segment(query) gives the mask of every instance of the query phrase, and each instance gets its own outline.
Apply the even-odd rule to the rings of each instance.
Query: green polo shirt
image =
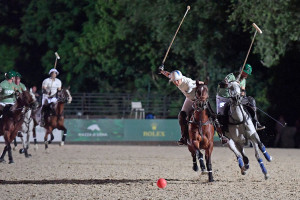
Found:
[[[22,83],[18,84],[20,85],[16,85],[17,88],[19,92],[26,91],[27,90],[25,85]]]
[[[15,98],[14,96],[10,97],[7,97],[12,94],[13,94],[16,88],[17,88],[15,83],[10,83],[6,80],[5,80],[1,82],[0,85],[1,90],[0,95],[0,102],[2,103],[9,104],[13,104],[15,102]]]
[[[231,97],[230,96],[228,89],[229,88],[220,88],[220,86],[218,86],[217,93],[219,96],[229,98],[227,97]],[[231,73],[227,75],[224,80],[227,82],[235,81],[236,79],[235,75],[232,73]],[[246,79],[242,79],[240,82],[240,87],[244,87],[245,89],[246,85]]]

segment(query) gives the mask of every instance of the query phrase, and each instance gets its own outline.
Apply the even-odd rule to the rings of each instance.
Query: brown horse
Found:
[[[11,143],[16,137],[18,132],[21,128],[22,125],[24,121],[24,117],[28,110],[34,106],[34,101],[32,97],[28,91],[23,91],[22,93],[16,92],[17,95],[17,99],[15,104],[11,106],[12,105],[6,105],[3,111],[3,116],[0,122],[0,136],[3,135],[5,140],[5,145],[6,145],[0,158],[0,162],[5,162],[4,158],[6,153],[7,152],[8,152],[9,162],[9,164],[14,163],[12,155],[11,147]],[[24,150],[27,151],[27,149]]]
[[[45,117],[45,123],[44,127],[46,131],[44,139],[45,147],[46,151],[48,148],[48,144],[51,144],[54,138],[54,136],[52,132],[55,128],[63,131],[62,141],[61,142],[61,146],[65,144],[64,143],[67,133],[67,130],[64,125],[64,112],[63,114],[64,108],[64,104],[67,103],[71,103],[72,99],[71,95],[69,91],[69,90],[64,88],[60,91],[57,92],[57,100],[56,104],[53,105],[53,110],[49,112],[51,113]],[[47,141],[49,133],[51,136],[51,140]]]
[[[202,173],[205,174],[208,170],[208,178],[209,182],[213,182],[211,159],[211,156],[213,149],[214,125],[210,117],[210,113],[208,108],[209,104],[208,99],[209,98],[207,85],[203,84],[199,84],[196,80],[197,89],[196,87],[196,99],[193,105],[194,111],[189,123],[189,133],[188,148],[191,153],[193,160],[193,170],[198,172],[197,157],[198,157]],[[206,172],[203,159],[203,155],[200,151],[200,149],[205,149],[205,157],[207,170]]]

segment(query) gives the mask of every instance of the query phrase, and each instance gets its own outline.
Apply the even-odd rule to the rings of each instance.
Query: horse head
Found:
[[[35,105],[35,100],[30,93],[31,92],[26,91],[18,92],[17,90],[16,94],[18,106],[19,104],[21,107],[25,106],[23,107],[33,108]]]
[[[58,101],[64,103],[66,103],[70,104],[72,100],[72,97],[70,93],[69,88],[68,89],[64,88],[63,89],[57,92]]]
[[[197,110],[200,109],[202,109],[202,111],[205,107],[209,98],[208,89],[207,85],[205,84],[200,84],[199,81],[196,81],[196,89],[195,93],[196,99],[194,102],[195,107],[196,105]]]
[[[228,83],[228,89],[230,97],[230,98],[232,102],[233,103],[237,105],[241,103],[242,98],[241,93],[241,89],[239,83],[237,81],[233,81]]]

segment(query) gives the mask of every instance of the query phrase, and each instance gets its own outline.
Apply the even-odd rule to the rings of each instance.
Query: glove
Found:
[[[159,65],[159,71],[164,71],[164,67],[163,63],[160,67]]]

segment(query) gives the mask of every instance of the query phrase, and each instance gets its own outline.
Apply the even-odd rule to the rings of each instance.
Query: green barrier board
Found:
[[[92,142],[97,142],[101,141],[105,142],[112,141],[176,141],[181,137],[180,131],[180,127],[177,119],[144,120],[122,119],[65,119],[65,125],[68,131],[67,141],[78,142],[82,141],[83,142],[91,141]],[[215,133],[214,141],[219,140]]]

